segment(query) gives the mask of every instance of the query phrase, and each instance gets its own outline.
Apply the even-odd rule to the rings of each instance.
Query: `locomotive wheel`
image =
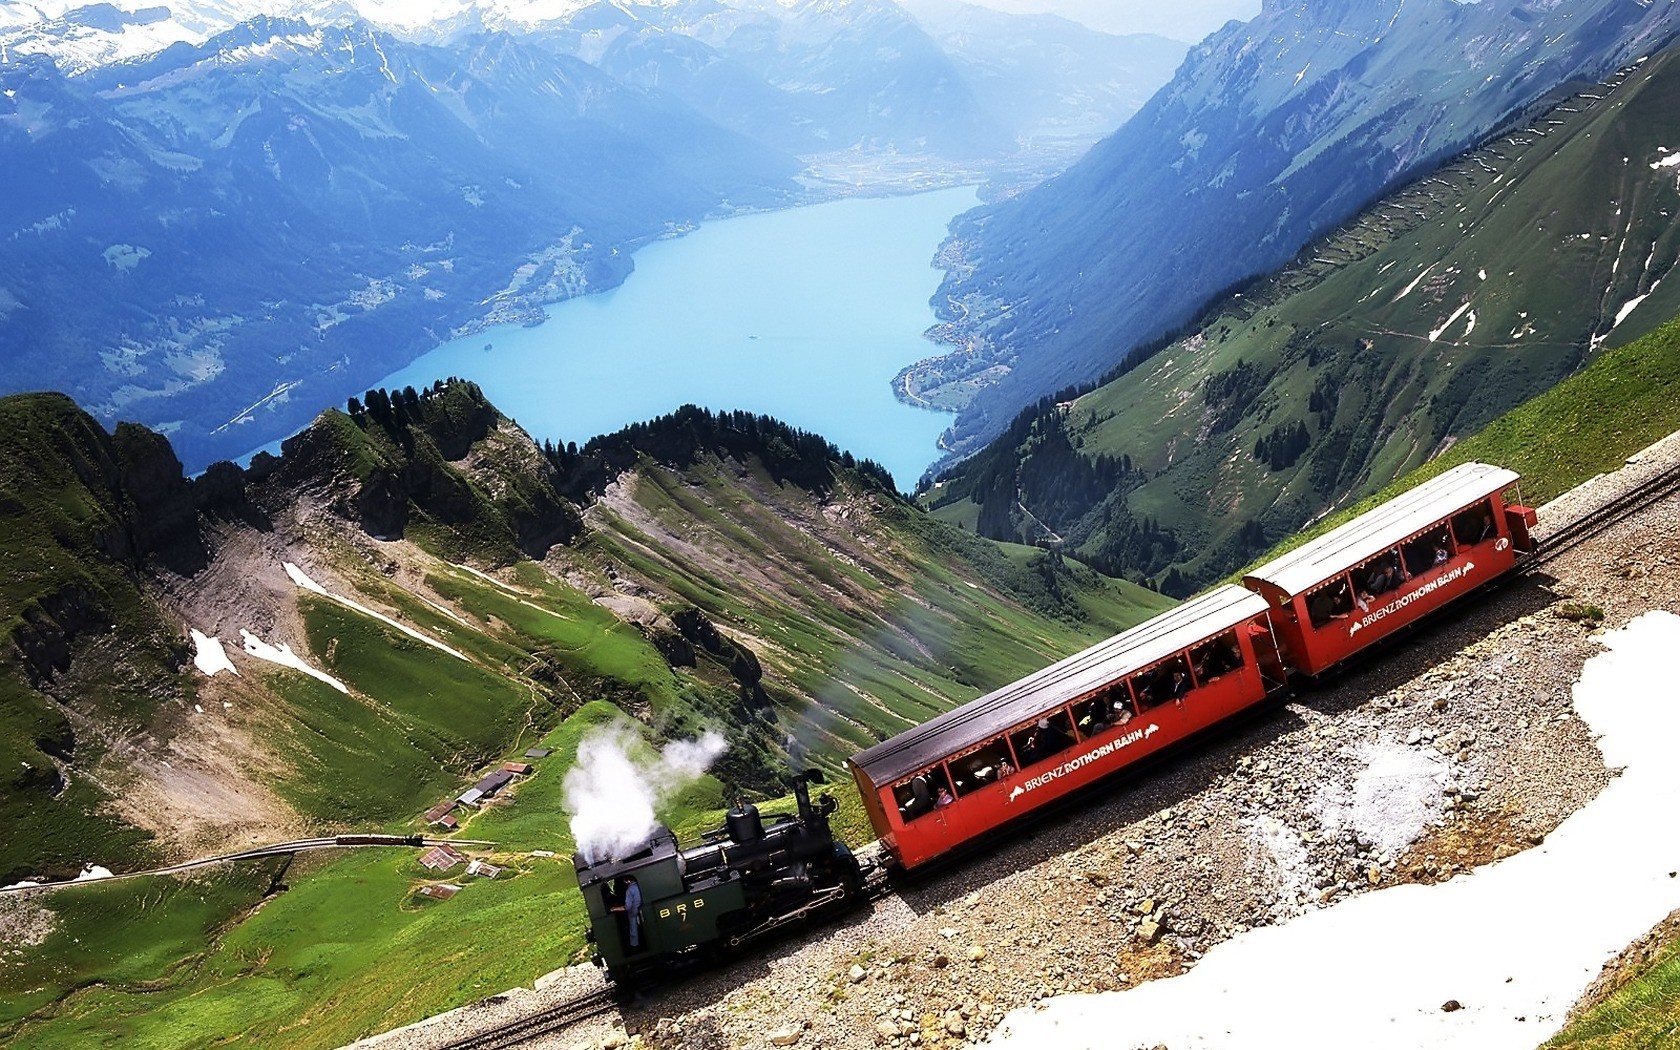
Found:
[[[724,945],[731,950],[738,948],[748,940],[747,930],[751,927],[738,912],[724,918],[719,924],[719,931]]]

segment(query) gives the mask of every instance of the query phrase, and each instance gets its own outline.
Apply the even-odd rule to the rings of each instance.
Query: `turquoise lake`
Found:
[[[491,401],[540,441],[577,442],[673,411],[684,404],[768,414],[888,467],[901,489],[909,490],[938,455],[936,439],[952,417],[908,406],[894,398],[890,380],[902,367],[939,351],[921,334],[935,319],[929,301],[943,276],[931,263],[953,217],[978,203],[975,188],[961,187],[906,196],[850,199],[711,222],[682,237],[653,243],[635,253],[635,272],[616,289],[552,305],[540,326],[501,326],[446,343],[372,386],[421,388],[438,378],[457,376],[477,381]]]

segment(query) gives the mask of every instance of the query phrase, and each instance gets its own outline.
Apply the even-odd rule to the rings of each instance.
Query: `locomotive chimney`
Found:
[[[809,768],[792,779],[792,788],[796,798],[800,820],[809,825],[819,816],[832,811],[832,807],[825,809],[820,813],[811,804],[808,785],[812,783],[822,784],[826,783],[826,777],[819,768]]]
[[[726,825],[729,837],[739,846],[756,841],[763,837],[763,827],[759,812],[756,806],[738,800],[726,813]]]

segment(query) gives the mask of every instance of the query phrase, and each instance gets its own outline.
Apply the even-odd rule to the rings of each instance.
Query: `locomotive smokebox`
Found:
[[[755,805],[747,804],[738,801],[726,814],[726,826],[729,838],[739,845],[745,845],[762,839],[765,833],[759,811]]]

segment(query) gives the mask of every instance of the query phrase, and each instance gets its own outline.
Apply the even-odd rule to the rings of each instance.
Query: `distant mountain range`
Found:
[[[1057,19],[1008,17],[945,5],[927,28],[887,0],[442,5],[229,0],[139,7],[0,4],[0,155],[9,183],[0,207],[0,332],[14,363],[0,389],[65,390],[107,422],[135,418],[170,434],[190,469],[249,450],[293,430],[447,338],[491,323],[539,318],[542,304],[613,286],[629,274],[635,247],[713,216],[800,203],[894,177],[875,168],[955,173],[1043,172],[1113,127],[1168,75],[1182,44],[1100,35]]]
[[[1141,112],[1064,173],[1029,192],[968,214],[944,255],[954,264],[938,305],[950,322],[943,335],[954,351],[908,370],[901,378],[920,398],[963,409],[949,439],[959,453],[974,450],[1038,397],[1103,373],[1136,347],[1183,326],[1221,289],[1271,270],[1381,194],[1427,172],[1566,84],[1594,81],[1664,44],[1680,27],[1680,7],[1671,2],[1506,0],[1460,3],[1455,0],[1276,0],[1247,24],[1229,24],[1194,49],[1176,76]]]
[[[326,28],[260,18],[193,45],[67,78],[43,58],[16,57],[0,68],[0,147],[10,186],[0,209],[0,334],[12,354],[6,385],[69,392],[104,418],[142,419],[172,433],[185,460],[196,467],[272,440],[448,336],[453,326],[477,319],[518,318],[539,303],[614,284],[629,271],[628,247],[699,220],[724,202],[763,207],[791,202],[794,159],[728,131],[671,101],[619,83],[588,64],[500,35],[479,36],[448,48],[408,43],[363,24]]]
[[[1053,544],[1112,573],[1148,577],[1177,595],[1223,576],[1296,529],[1373,491],[1584,367],[1604,348],[1630,342],[1680,314],[1680,47],[1672,47],[1541,109],[1493,141],[1369,207],[1342,227],[1308,245],[1293,263],[1217,302],[1186,334],[1153,354],[1138,353],[1091,389],[1039,402],[926,496],[940,515],[989,535]]]

